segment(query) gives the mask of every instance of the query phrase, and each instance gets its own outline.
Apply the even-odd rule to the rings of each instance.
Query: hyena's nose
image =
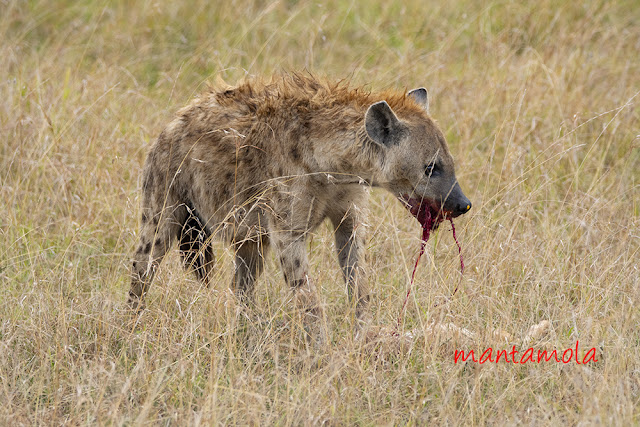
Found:
[[[471,209],[472,205],[470,200],[465,196],[460,187],[457,181],[452,188],[451,193],[447,199],[444,204],[444,210],[452,217],[456,217],[466,213]]]
[[[463,199],[457,202],[454,209],[453,216],[456,217],[463,214],[467,213],[471,208],[472,207],[472,203],[467,198],[463,196]]]
[[[463,214],[467,212],[471,209],[472,205],[472,204],[468,199],[466,204],[458,204],[457,208],[457,212],[460,214]]]

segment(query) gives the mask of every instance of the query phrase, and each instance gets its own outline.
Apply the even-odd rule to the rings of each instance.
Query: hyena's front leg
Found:
[[[306,249],[306,244],[305,233],[295,231],[287,230],[273,233],[270,237],[275,247],[277,256],[281,266],[285,280],[292,289],[295,295],[296,304],[298,308],[304,314],[305,324],[313,323],[323,328],[324,317],[322,309],[314,282],[309,277],[309,264]],[[325,336],[321,334],[321,341]]]
[[[364,242],[364,231],[352,210],[350,210],[341,215],[332,215],[330,218],[335,228],[335,241],[338,258],[348,290],[350,301],[355,304],[356,316],[356,320],[362,320],[369,298],[368,290],[361,274],[361,269],[359,262]]]

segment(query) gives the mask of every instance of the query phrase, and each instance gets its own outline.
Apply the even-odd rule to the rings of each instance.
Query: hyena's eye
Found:
[[[438,176],[440,173],[440,167],[434,162],[432,162],[425,167],[425,174],[427,177],[431,177]]]

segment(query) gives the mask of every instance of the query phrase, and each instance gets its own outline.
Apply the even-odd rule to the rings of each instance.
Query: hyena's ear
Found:
[[[400,122],[386,101],[380,101],[370,106],[365,115],[365,129],[369,137],[376,143],[384,147],[388,147],[395,144],[401,126]]]
[[[407,95],[412,98],[413,98],[416,103],[424,108],[428,113],[429,109],[429,103],[428,94],[427,90],[423,87],[417,89],[411,90]]]

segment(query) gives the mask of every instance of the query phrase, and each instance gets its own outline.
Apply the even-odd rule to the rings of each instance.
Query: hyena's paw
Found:
[[[145,303],[142,297],[140,297],[134,294],[130,293],[128,297],[127,302],[128,307],[132,313],[137,314],[141,313],[145,308]]]
[[[329,342],[328,330],[324,314],[324,310],[318,306],[311,309],[298,311],[299,316],[297,316],[304,332],[304,336],[308,344],[310,344],[317,350],[325,349]]]
[[[357,313],[356,311],[356,315],[352,315],[352,319],[351,326],[353,334],[352,333],[353,338],[357,340],[368,333],[371,328],[373,323],[373,319],[369,313]]]

